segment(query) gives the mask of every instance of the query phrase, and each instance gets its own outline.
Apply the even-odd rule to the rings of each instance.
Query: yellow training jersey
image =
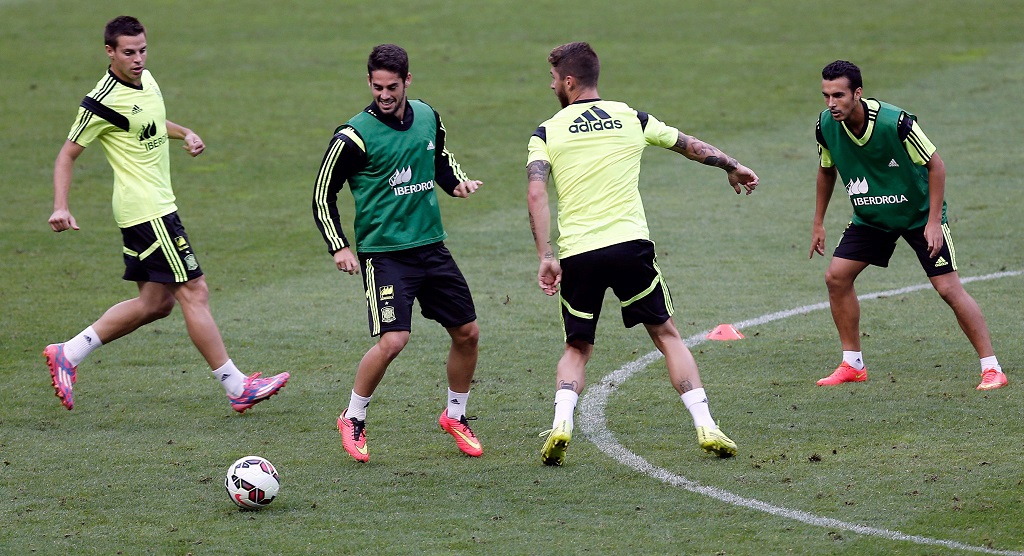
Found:
[[[159,87],[148,70],[143,71],[141,87],[120,80],[109,70],[82,102],[74,124],[67,139],[87,148],[96,139],[101,144],[114,173],[113,210],[119,228],[127,228],[165,215],[177,210],[170,177],[169,152],[165,107]]]
[[[530,139],[528,163],[540,160],[550,164],[558,201],[559,258],[563,258],[616,244],[639,239],[649,239],[649,232],[639,189],[640,162],[644,148],[651,144],[667,148],[675,145],[679,134],[678,130],[645,113],[636,111],[624,103],[597,99],[579,100],[563,109],[541,125]]]

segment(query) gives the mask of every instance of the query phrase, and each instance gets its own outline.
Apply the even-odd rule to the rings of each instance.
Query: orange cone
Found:
[[[743,339],[745,336],[741,333],[731,324],[719,324],[712,332],[706,336],[707,339],[712,340],[720,340],[724,341],[729,340],[736,340]]]

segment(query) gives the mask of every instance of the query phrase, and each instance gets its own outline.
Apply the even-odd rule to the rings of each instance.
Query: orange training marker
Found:
[[[705,337],[708,339],[713,340],[736,340],[743,339],[744,335],[737,330],[732,324],[721,324]]]

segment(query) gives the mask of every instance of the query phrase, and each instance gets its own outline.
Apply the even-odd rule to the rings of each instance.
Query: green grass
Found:
[[[56,235],[48,230],[53,161],[81,99],[103,72],[102,25],[125,8],[113,2],[0,2],[0,168],[0,554],[466,553],[721,554],[953,554],[957,550],[816,526],[731,505],[653,479],[609,457],[578,433],[563,469],[540,466],[538,432],[550,424],[555,364],[562,350],[555,303],[535,287],[536,264],[525,209],[525,144],[536,125],[557,110],[544,60],[552,45],[588,39],[603,58],[602,96],[626,101],[723,149],[760,173],[763,186],[750,198],[732,195],[722,173],[653,149],[645,158],[642,182],[649,220],[684,335],[824,300],[824,258],[807,262],[815,167],[812,120],[821,109],[818,72],[826,62],[847,57],[865,68],[866,93],[913,110],[947,162],[949,212],[963,277],[1024,268],[1019,117],[1015,101],[1024,83],[1020,9],[1012,2],[863,2],[854,6],[805,1],[591,2],[584,8],[557,2],[400,2],[390,4],[290,2],[145,3],[130,11],[149,26],[150,68],[161,84],[171,119],[197,130],[209,147],[197,160],[176,151],[172,163],[179,208],[213,292],[211,304],[232,357],[246,371],[294,373],[281,395],[241,416],[232,411],[187,337],[179,312],[95,352],[80,368],[75,410],[67,413],[53,396],[40,351],[80,331],[135,288],[121,280],[118,234],[110,216],[110,169],[97,147],[79,158],[71,202],[81,231]],[[1011,386],[986,394],[976,392],[977,360],[948,309],[930,289],[863,303],[863,333],[871,380],[863,385],[820,390],[812,384],[837,364],[838,340],[826,310],[746,329],[747,340],[695,347],[715,415],[740,446],[739,457],[719,462],[697,450],[688,415],[666,381],[661,360],[620,385],[607,404],[608,427],[625,448],[670,473],[747,497],[826,518],[1002,551],[1024,551],[1020,388],[1021,276],[967,285],[985,312]],[[370,47],[393,40],[412,53],[413,95],[429,101],[444,116],[452,152],[485,187],[469,201],[442,199],[450,246],[473,288],[482,329],[481,356],[470,407],[486,451],[480,460],[462,457],[435,422],[443,400],[446,334],[419,318],[410,345],[388,372],[371,408],[371,464],[357,465],[342,451],[333,422],[348,398],[355,365],[369,346],[360,281],[335,271],[309,215],[312,182],[332,129],[370,101],[362,70]],[[238,512],[220,485],[228,464],[249,452],[273,460],[284,480],[279,500],[260,512]],[[654,349],[643,332],[623,330],[609,299],[588,378],[591,383]],[[857,283],[862,294],[924,282],[911,250],[901,245],[889,270],[870,268]],[[849,203],[837,193],[826,222],[831,246],[849,217]]]

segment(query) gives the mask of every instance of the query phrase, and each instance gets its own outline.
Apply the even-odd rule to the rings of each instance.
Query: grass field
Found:
[[[807,261],[814,194],[813,120],[820,110],[820,68],[837,57],[853,60],[865,70],[865,93],[914,111],[947,164],[949,214],[963,277],[1024,270],[1019,96],[1024,84],[1023,16],[1016,1],[868,1],[852,4],[791,1],[526,3],[405,1],[381,5],[347,2],[149,2],[126,9],[148,25],[149,67],[162,86],[170,119],[196,129],[209,149],[195,160],[175,148],[172,163],[179,208],[212,290],[212,306],[230,353],[244,371],[293,373],[282,394],[242,415],[233,412],[189,341],[179,312],[95,352],[79,369],[74,412],[65,411],[53,395],[40,350],[74,335],[136,288],[121,280],[120,241],[110,210],[111,171],[98,147],[77,162],[71,209],[82,230],[54,235],[49,229],[53,161],[82,99],[105,70],[101,27],[127,8],[113,1],[0,1],[0,467],[0,553],[7,554],[895,554],[1024,553],[1024,515],[1021,274],[968,284],[985,313],[1010,387],[977,393],[978,362],[951,313],[929,288],[863,302],[862,327],[871,381],[827,390],[813,385],[839,362],[839,342],[826,308],[746,328],[744,341],[702,343],[693,347],[717,419],[740,446],[739,457],[720,461],[697,450],[689,416],[668,384],[660,359],[615,384],[598,382],[653,350],[642,330],[623,331],[610,297],[588,376],[592,392],[611,388],[599,420],[587,396],[577,417],[584,424],[562,469],[541,466],[537,433],[548,427],[561,338],[555,301],[540,294],[525,204],[525,145],[535,126],[557,110],[544,57],[555,44],[587,39],[602,57],[602,96],[623,100],[725,150],[759,173],[763,185],[750,198],[732,195],[721,172],[654,149],[645,157],[642,187],[662,269],[672,286],[683,336],[825,301],[824,258]],[[474,290],[482,333],[480,362],[469,410],[486,451],[482,459],[463,458],[435,421],[444,397],[445,333],[418,317],[410,344],[379,387],[370,415],[371,463],[359,465],[343,452],[333,422],[347,402],[355,365],[369,345],[360,281],[335,271],[309,214],[313,179],[333,128],[368,103],[364,60],[373,44],[396,41],[410,51],[414,81],[409,95],[429,101],[445,118],[451,151],[484,188],[469,201],[442,199],[450,247]],[[261,512],[238,512],[223,493],[222,476],[230,462],[251,452],[269,458],[282,474],[281,496]],[[890,269],[869,269],[858,282],[860,294],[897,289],[926,281],[909,249],[901,245]],[[828,243],[834,245],[851,211],[839,190],[827,218]],[[752,499],[785,511],[770,513],[736,503]]]

